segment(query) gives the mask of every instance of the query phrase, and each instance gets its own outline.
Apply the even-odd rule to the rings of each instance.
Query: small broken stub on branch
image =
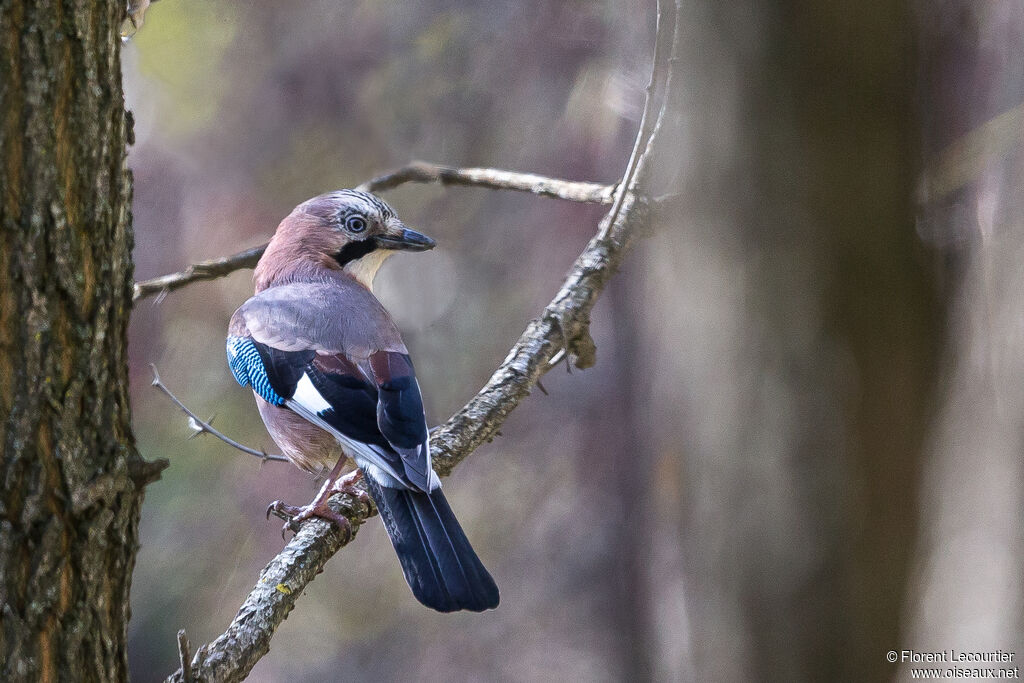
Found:
[[[586,369],[596,365],[596,355],[597,351],[596,346],[589,332],[589,326],[584,326],[580,332],[570,341],[570,354],[577,369]]]

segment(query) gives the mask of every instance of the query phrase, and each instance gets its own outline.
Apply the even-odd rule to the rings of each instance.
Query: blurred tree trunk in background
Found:
[[[142,487],[152,471],[139,460],[130,429],[125,355],[132,282],[129,176],[125,166],[125,146],[129,128],[122,97],[118,31],[125,3],[83,1],[15,2],[0,5],[0,292],[0,468],[4,484],[0,500],[0,678],[6,681],[116,681],[126,679],[126,632]]]
[[[656,673],[655,605],[659,598],[650,576],[653,535],[650,505],[653,451],[644,419],[646,400],[642,393],[649,370],[644,364],[644,344],[641,318],[643,300],[635,293],[645,273],[631,267],[610,283],[606,293],[610,334],[603,347],[609,362],[587,371],[600,375],[599,390],[588,396],[585,422],[592,426],[580,440],[576,458],[580,486],[585,493],[580,498],[581,514],[598,529],[602,537],[592,557],[584,558],[573,571],[584,578],[579,582],[581,595],[572,599],[590,598],[595,617],[590,627],[613,636],[601,652],[616,669],[607,672],[613,680],[651,681]]]
[[[681,247],[692,251],[679,266],[678,315],[677,348],[665,351],[693,356],[683,364],[684,423],[664,440],[682,450],[683,556],[689,654],[677,667],[693,680],[884,680],[895,671],[884,655],[899,643],[900,614],[917,527],[918,480],[938,358],[941,317],[926,254],[915,237],[913,191],[916,130],[911,115],[915,89],[908,50],[913,23],[900,2],[826,3],[815,1],[722,3],[685,1],[686,49],[678,68],[685,87],[686,136],[694,158],[682,168],[683,211],[675,228]],[[694,325],[705,332],[701,339],[687,331]]]
[[[941,408],[930,446],[932,457],[924,474],[923,529],[915,571],[920,580],[910,601],[913,619],[905,648],[932,649],[955,643],[960,650],[1024,651],[1024,531],[1024,496],[1020,484],[1024,471],[1024,165],[1024,5],[1018,2],[956,0],[948,3],[918,3],[919,54],[925,171],[918,189],[921,206],[920,235],[943,253],[941,273],[951,312]]]

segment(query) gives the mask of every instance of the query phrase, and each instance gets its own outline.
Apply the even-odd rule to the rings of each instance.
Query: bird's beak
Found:
[[[425,251],[433,248],[437,244],[434,240],[423,234],[405,227],[401,226],[394,233],[390,233],[377,236],[376,239],[378,246],[384,249],[415,251]]]

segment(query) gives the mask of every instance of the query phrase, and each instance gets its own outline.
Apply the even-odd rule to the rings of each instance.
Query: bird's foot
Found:
[[[363,474],[361,470],[357,469],[345,476],[337,479],[331,488],[331,493],[344,493],[352,496],[362,503],[368,505],[371,500],[369,494],[363,489],[358,486],[359,482],[363,480]]]
[[[282,538],[286,538],[286,531],[291,530],[294,534],[299,531],[301,523],[313,517],[318,517],[334,523],[345,533],[347,539],[351,540],[352,532],[351,523],[346,517],[327,506],[326,497],[318,497],[318,499],[306,506],[294,506],[285,504],[278,500],[271,503],[268,507],[266,513],[268,519],[272,514],[286,521],[282,528]]]

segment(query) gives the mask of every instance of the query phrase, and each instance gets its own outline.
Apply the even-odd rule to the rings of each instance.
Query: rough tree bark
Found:
[[[0,595],[0,680],[118,681],[127,679],[126,638],[129,587],[137,545],[137,525],[144,484],[159,474],[160,465],[146,465],[137,454],[129,424],[126,334],[132,294],[130,178],[124,162],[131,125],[123,106],[118,33],[125,3],[64,0],[29,2],[14,0],[0,3],[0,351]]]

